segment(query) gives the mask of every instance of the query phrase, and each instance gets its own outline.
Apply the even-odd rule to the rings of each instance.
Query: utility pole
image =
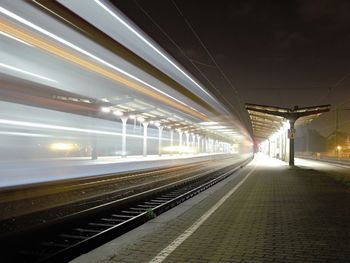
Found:
[[[250,104],[246,103],[246,109],[250,112],[257,112],[262,113],[266,115],[270,115],[282,117],[289,121],[290,127],[288,134],[290,146],[289,157],[289,165],[294,167],[294,148],[295,130],[294,126],[296,121],[300,118],[312,115],[317,115],[329,111],[331,105],[323,105],[307,107],[299,108],[298,106],[294,106],[294,108],[290,109],[264,105]]]

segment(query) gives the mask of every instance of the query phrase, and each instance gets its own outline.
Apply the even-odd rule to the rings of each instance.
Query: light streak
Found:
[[[105,61],[81,48],[38,26],[19,16],[9,11],[2,7],[0,7],[0,12],[28,26],[53,39],[99,62],[108,67],[113,69],[146,86],[157,92],[157,93],[153,93],[136,83],[131,84],[132,82],[122,77],[110,72],[107,74],[103,74],[106,70],[88,61],[82,59],[73,54],[66,51],[44,41],[29,35],[22,31],[13,27],[9,30],[7,25],[3,22],[1,23],[2,29],[6,28],[8,30],[2,30],[10,34],[15,36],[22,40],[30,43],[66,59],[72,62],[99,73],[110,78],[110,74],[112,74],[117,77],[112,78],[113,79],[141,92],[147,95],[154,97],[163,102],[165,102],[165,98],[163,98],[158,94],[159,93],[183,105],[182,110],[193,115],[196,112],[195,116],[206,119],[206,115],[188,106],[188,105],[181,101],[164,92],[144,81],[121,69]],[[174,106],[174,102],[170,104],[168,100],[166,103]],[[176,108],[180,109],[179,104]]]
[[[155,51],[169,63],[179,71],[185,76],[201,90],[211,98],[215,101],[217,100],[209,93],[203,88],[185,72],[170,59],[164,54],[145,38],[139,33],[120,17],[106,6],[98,0],[94,1],[99,5],[112,16],[125,26],[128,29],[133,33],[145,43]]]
[[[52,82],[58,82],[56,81],[51,79],[37,74],[20,69],[6,64],[0,63],[0,66],[4,68],[9,69],[13,71],[19,72],[24,74],[32,76],[45,80]]]
[[[29,122],[21,121],[17,121],[5,119],[0,119],[0,124],[4,124],[14,126],[27,127],[45,129],[58,131],[57,130],[63,131],[74,132],[79,132],[89,134],[107,135],[114,136],[122,136],[122,133],[105,131],[100,130],[96,130],[79,128],[64,126],[55,125],[38,123]],[[139,138],[143,138],[143,136],[141,135],[126,134],[127,137]],[[158,137],[147,136],[147,140],[148,139],[158,140]]]
[[[15,37],[4,32],[0,31],[0,34],[12,39],[21,43],[29,46],[34,47],[34,46],[30,44]]]
[[[32,137],[52,137],[51,135],[39,134],[30,133],[14,132],[0,132],[1,135],[19,136]]]

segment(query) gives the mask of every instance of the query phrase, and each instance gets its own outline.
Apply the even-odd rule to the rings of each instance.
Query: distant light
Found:
[[[134,115],[129,115],[130,120],[131,119],[135,119],[137,117]]]
[[[339,145],[336,147],[338,151],[342,150],[342,147]]]
[[[101,111],[107,113],[111,112],[111,109],[108,107],[103,107],[102,106]]]
[[[47,78],[43,76],[33,73],[17,68],[6,64],[0,63],[0,66],[11,70],[25,74],[36,77],[42,79],[53,82],[58,82],[49,78]]]
[[[123,112],[118,110],[114,110],[116,111],[113,111],[113,114],[117,116],[123,116]]]
[[[34,47],[34,46],[22,40],[15,37],[4,32],[0,31],[0,35],[1,34],[7,37],[19,42],[29,46]]]
[[[53,143],[49,145],[49,149],[53,151],[69,151],[74,149],[76,147],[73,144],[69,143]]]
[[[102,98],[101,101],[106,102],[111,102],[106,98]]]
[[[161,126],[159,122],[155,122],[154,125],[158,127],[160,127]]]

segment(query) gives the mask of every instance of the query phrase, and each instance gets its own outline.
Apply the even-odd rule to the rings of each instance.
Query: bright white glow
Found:
[[[68,151],[72,150],[76,148],[74,144],[68,143],[53,143],[49,145],[49,149],[53,151]]]
[[[0,31],[0,34],[12,39],[19,42],[29,46],[34,47],[34,46],[22,40],[15,37],[4,32]]]
[[[135,80],[156,91],[173,100],[177,101],[177,102],[186,106],[189,107],[187,104],[164,92],[155,87],[148,83],[123,70],[105,61],[98,57],[79,47],[44,29],[13,13],[7,10],[2,7],[0,7],[0,12],[26,25],[64,44],[77,51],[82,53],[91,58],[129,77],[134,80]],[[197,112],[204,116],[206,116],[206,115],[198,111],[199,110],[193,109]]]
[[[203,88],[185,72],[179,67],[170,59],[158,49],[153,45],[139,33],[120,17],[106,6],[98,0],[94,1],[99,5],[111,15],[121,23],[128,29],[138,37],[150,47],[160,55],[168,62],[184,75],[193,83],[206,94],[215,101],[217,100],[209,93]]]
[[[106,98],[102,98],[101,101],[106,102],[111,102]]]
[[[142,117],[138,117],[137,120],[141,122],[144,122],[146,120]]]
[[[6,64],[0,63],[0,66],[5,68],[8,69],[18,72],[28,75],[36,77],[42,79],[53,82],[57,82],[56,81],[49,78],[47,78],[43,76],[33,73],[17,68]]]
[[[209,124],[209,126],[212,125],[216,125],[219,123],[215,122],[201,122],[200,125],[208,126]]]
[[[114,110],[116,111],[113,111],[113,114],[117,116],[123,116],[123,112],[118,110]]]
[[[135,119],[137,117],[134,115],[129,115],[130,120],[131,119]]]
[[[101,111],[107,113],[111,112],[111,109],[108,107],[103,107],[102,106]]]
[[[122,136],[122,133],[112,132],[99,130],[85,129],[72,127],[55,125],[38,123],[29,122],[21,121],[17,121],[4,119],[0,119],[0,124],[13,125],[11,126],[29,127],[34,128],[47,129],[56,131],[59,130],[61,131],[78,132],[90,134],[108,135],[115,136]],[[140,135],[126,134],[127,137],[139,138],[143,138],[144,137]],[[148,138],[158,140],[158,137],[153,137],[149,136]]]
[[[160,127],[160,123],[159,122],[155,122],[154,124],[156,127]]]

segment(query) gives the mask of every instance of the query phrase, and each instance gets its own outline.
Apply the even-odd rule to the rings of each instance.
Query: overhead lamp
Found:
[[[117,116],[123,116],[123,112],[118,110],[114,110],[116,111],[113,111],[113,114]]]
[[[101,107],[101,111],[107,113],[108,113],[112,110],[108,107]]]

